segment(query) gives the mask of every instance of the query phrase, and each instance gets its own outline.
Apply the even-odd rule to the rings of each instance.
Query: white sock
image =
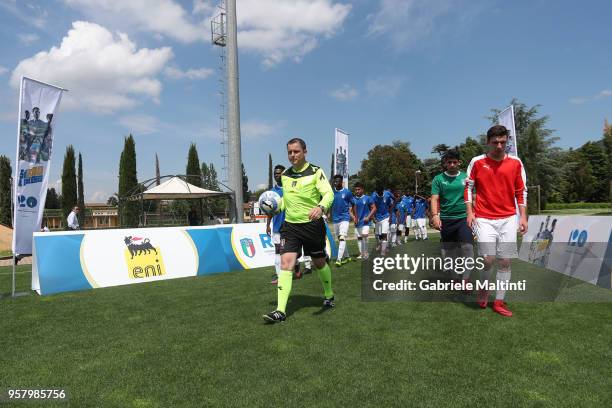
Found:
[[[340,260],[343,258],[344,253],[346,245],[346,241],[344,240],[340,240],[339,243],[338,250],[338,254],[337,259]]]
[[[504,269],[498,269],[497,274],[497,284],[499,288],[500,282],[505,282],[506,286],[510,281],[511,274],[511,270],[509,266],[508,268]],[[498,289],[496,292],[496,300],[504,300],[506,291],[505,289]]]
[[[275,271],[277,275],[280,273],[281,269],[281,255],[279,254],[275,254],[275,262],[274,267],[275,265]]]
[[[386,253],[387,246],[387,242],[386,240],[382,240],[381,243],[381,253],[384,254]]]
[[[310,256],[306,256],[302,259],[304,260],[304,265],[306,269],[312,269],[311,257]]]
[[[474,259],[474,255],[473,246],[471,243],[462,243],[460,249],[460,256],[464,257],[465,259],[469,259],[473,260]],[[463,278],[464,280],[468,280],[471,274],[473,268],[471,266],[470,268],[466,267],[464,272],[463,274]]]

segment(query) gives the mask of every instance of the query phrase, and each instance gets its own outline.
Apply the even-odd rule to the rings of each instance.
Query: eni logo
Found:
[[[130,279],[138,279],[147,278],[153,276],[161,276],[166,274],[166,271],[160,248],[154,247],[147,238],[127,236],[123,240],[126,245],[124,252],[124,256],[128,267],[128,274]]]

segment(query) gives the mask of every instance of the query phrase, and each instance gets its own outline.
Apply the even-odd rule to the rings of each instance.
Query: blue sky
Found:
[[[408,141],[419,158],[428,158],[435,143],[455,144],[486,131],[490,108],[504,108],[514,96],[529,106],[539,103],[562,147],[574,147],[601,137],[604,118],[612,119],[612,23],[612,3],[605,1],[552,1],[402,0],[238,0],[242,154],[252,190],[267,180],[267,154],[271,153],[275,163],[286,163],[284,143],[289,137],[300,136],[308,142],[309,160],[329,169],[335,126],[350,132],[350,172],[356,172],[371,146],[396,140]],[[0,111],[0,152],[15,161],[18,79],[23,74],[70,88],[57,117],[50,185],[58,187],[65,145],[71,144],[83,154],[86,200],[101,202],[117,190],[118,162],[125,134],[135,135],[139,180],[154,177],[154,155],[159,154],[162,174],[184,174],[189,143],[196,142],[201,160],[222,167],[218,112],[218,49],[210,45],[209,17],[215,14],[215,2],[203,0],[105,0],[56,0],[42,1],[0,0]]]

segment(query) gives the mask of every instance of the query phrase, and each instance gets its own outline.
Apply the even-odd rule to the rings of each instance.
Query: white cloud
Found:
[[[473,14],[478,12],[478,6],[472,3],[455,0],[431,0],[427,1],[413,0],[380,0],[377,12],[368,16],[370,23],[368,30],[369,36],[382,36],[388,39],[392,48],[398,51],[408,50],[416,46],[435,33],[434,30],[440,29],[439,21],[443,18],[452,14],[460,19],[468,18]],[[459,27],[463,24],[455,24]]]
[[[366,82],[366,89],[368,93],[372,96],[378,96],[387,98],[391,98],[396,96],[400,90],[404,80],[402,77],[396,76],[386,76],[372,79],[371,79]]]
[[[569,102],[573,104],[583,104],[591,101],[603,99],[612,96],[612,90],[605,89],[592,96],[588,97],[573,97],[569,99]]]
[[[199,80],[206,79],[214,73],[214,69],[207,68],[189,69],[185,71],[175,67],[167,67],[164,72],[167,77],[173,79],[180,79]]]
[[[40,39],[39,35],[38,35],[34,33],[22,33],[17,35],[20,42],[25,45],[28,46],[35,43]]]
[[[272,136],[278,133],[279,130],[285,127],[285,122],[280,121],[272,123],[264,121],[258,120],[249,120],[241,123],[241,136],[247,139],[259,139]]]
[[[292,1],[278,0],[240,0],[237,12],[239,33],[238,38],[240,48],[263,56],[265,66],[272,66],[288,58],[298,61],[317,46],[319,37],[331,37],[340,29],[351,9],[351,5],[336,3],[332,0],[296,0]]]
[[[23,10],[24,3],[19,4],[14,0],[10,0],[6,1],[0,1],[0,7],[7,11],[24,23],[35,27],[39,29],[43,29],[46,27],[48,14],[46,10],[44,10],[39,6],[28,3],[25,4],[29,10]]]
[[[8,68],[5,67],[0,65],[0,75],[2,75],[8,72],[9,71]]]
[[[64,0],[66,4],[85,13],[89,18],[109,24],[112,22],[143,31],[157,33],[185,43],[208,40],[210,27],[206,21],[198,22],[191,21],[190,17],[180,4],[172,0],[132,0],[128,1],[122,0]]]
[[[118,110],[131,108],[138,104],[142,98],[158,102],[162,87],[161,82],[155,77],[162,72],[167,63],[173,56],[171,48],[165,47],[156,49],[138,48],[124,33],[114,35],[102,26],[88,22],[78,21],[73,23],[73,27],[62,40],[60,45],[21,61],[14,70],[11,77],[11,84],[17,89],[21,75],[29,76],[70,89],[62,103],[63,108],[85,110],[101,113],[110,113]]]
[[[119,123],[132,133],[132,134],[137,135],[145,135],[158,132],[161,124],[157,118],[153,116],[142,114],[136,114],[130,115],[123,116],[119,119]]]
[[[351,9],[351,5],[338,3],[333,0],[240,0],[237,5],[238,33],[239,46],[242,50],[262,56],[264,66],[271,67],[289,58],[299,62],[303,56],[315,49],[320,38],[329,38],[339,30]],[[199,41],[208,42],[210,38],[210,18],[219,13],[214,0],[194,0],[191,16],[180,4],[173,0],[64,0],[66,4],[85,13],[90,19],[107,24],[154,33],[157,38],[165,36],[187,43]]]
[[[92,193],[86,193],[86,202],[89,203],[102,203],[106,204],[107,200],[112,195],[105,191],[96,191]]]
[[[354,88],[347,84],[344,84],[339,88],[331,92],[330,95],[334,98],[341,101],[347,101],[355,99],[358,95],[358,91]]]

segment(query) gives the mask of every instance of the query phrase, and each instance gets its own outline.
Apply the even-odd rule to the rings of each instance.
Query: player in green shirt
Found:
[[[272,323],[281,322],[286,319],[285,311],[292,284],[292,270],[298,257],[303,250],[305,256],[311,256],[313,264],[318,271],[323,287],[325,298],[322,306],[329,309],[334,307],[334,296],[331,283],[331,270],[326,261],[326,228],[322,216],[331,207],[334,197],[333,190],[322,169],[306,161],[306,144],[302,139],[294,138],[287,143],[288,159],[293,166],[284,171],[282,176],[283,195],[280,208],[285,211],[285,220],[281,227],[280,235],[281,270],[278,277],[277,294],[278,301],[276,310],[263,316],[264,320]]]
[[[441,232],[443,256],[473,258],[473,237],[471,229],[467,226],[467,216],[464,195],[465,182],[467,175],[459,170],[461,163],[458,152],[453,149],[446,152],[442,160],[446,171],[435,176],[432,182],[431,199],[432,226]],[[466,267],[461,279],[468,280],[471,270]],[[452,277],[455,278],[454,271]]]

